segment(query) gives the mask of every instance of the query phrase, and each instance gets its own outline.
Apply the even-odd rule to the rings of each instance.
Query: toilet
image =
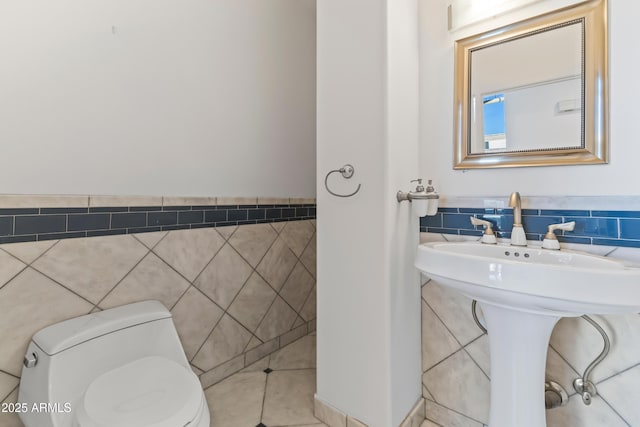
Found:
[[[24,359],[18,399],[25,411],[19,414],[26,427],[210,427],[210,415],[203,391],[197,376],[192,372],[178,337],[170,312],[159,301],[143,301],[75,318],[43,328],[33,336]]]

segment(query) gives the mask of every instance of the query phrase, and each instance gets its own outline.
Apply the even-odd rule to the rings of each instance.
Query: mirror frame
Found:
[[[454,50],[455,60],[454,97],[454,169],[497,168],[608,163],[609,151],[608,124],[608,53],[607,0],[591,0],[586,2],[571,6],[456,41]],[[492,153],[470,153],[470,99],[471,53],[475,50],[495,44],[502,43],[514,38],[524,37],[575,20],[584,21],[583,66],[583,146],[574,148],[550,149]]]

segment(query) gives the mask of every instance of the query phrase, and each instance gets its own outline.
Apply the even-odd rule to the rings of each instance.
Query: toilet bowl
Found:
[[[197,377],[192,371],[185,356],[169,311],[158,301],[144,301],[68,320],[48,327],[35,334],[28,348],[23,369],[18,400],[32,410],[19,414],[26,427],[209,427],[210,417],[203,390]]]

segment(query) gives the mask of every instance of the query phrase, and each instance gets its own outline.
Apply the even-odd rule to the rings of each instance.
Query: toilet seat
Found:
[[[156,356],[143,358],[102,374],[90,384],[76,409],[76,425],[80,427],[182,427],[199,418],[206,404],[201,386],[196,375],[186,368],[171,360]]]

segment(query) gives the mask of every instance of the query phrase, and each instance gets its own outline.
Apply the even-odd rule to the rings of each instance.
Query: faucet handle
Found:
[[[496,244],[498,242],[492,229],[492,223],[488,221],[477,218],[473,216],[470,216],[470,220],[472,225],[479,226],[484,226],[485,230],[481,240],[482,243],[492,244]]]
[[[548,226],[548,230],[544,237],[542,247],[546,249],[561,249],[557,238],[554,232],[556,230],[573,231],[575,227],[575,221],[571,221],[571,222],[555,224],[551,224]]]

